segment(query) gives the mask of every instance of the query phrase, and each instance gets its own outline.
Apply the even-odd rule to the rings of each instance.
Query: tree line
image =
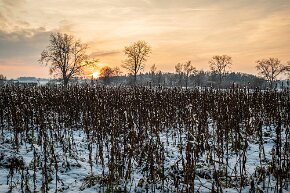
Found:
[[[59,32],[50,34],[49,45],[42,52],[39,62],[50,67],[50,74],[54,75],[54,77],[60,78],[65,86],[66,86],[72,78],[83,76],[85,68],[96,67],[99,60],[94,58],[90,58],[87,53],[88,49],[88,45],[75,38],[74,36]],[[129,72],[129,76],[132,76],[130,83],[136,86],[137,82],[137,77],[143,70],[146,62],[152,52],[150,45],[145,41],[137,41],[124,48],[124,53],[126,58],[121,66],[123,69]],[[277,79],[279,75],[284,73],[290,75],[290,62],[284,64],[277,58],[268,58],[264,59],[256,60],[256,68],[260,77],[268,82],[270,88],[274,88],[274,83]],[[230,73],[229,70],[233,63],[232,61],[232,57],[227,55],[217,55],[212,57],[209,61],[211,72],[210,78],[216,86],[221,87],[226,83],[222,83]],[[184,63],[179,63],[175,65],[176,77],[178,84],[187,88],[190,80],[195,79],[199,82],[198,78],[205,78],[203,71],[198,71],[191,61],[187,61]],[[105,84],[109,84],[112,77],[120,76],[122,72],[119,67],[113,68],[105,65],[100,71],[100,77],[104,82]],[[159,77],[160,81],[165,73],[157,72],[157,68],[155,64],[153,64],[150,69],[152,80]]]

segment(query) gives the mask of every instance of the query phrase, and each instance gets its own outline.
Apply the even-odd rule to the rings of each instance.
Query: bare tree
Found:
[[[127,57],[127,58],[122,66],[124,68],[128,70],[130,74],[132,74],[134,77],[134,84],[136,84],[137,76],[138,72],[143,69],[148,57],[151,52],[151,47],[144,41],[138,41],[125,48],[124,52]]]
[[[152,83],[154,85],[156,82],[157,68],[155,64],[153,64],[150,68],[150,73],[149,73],[151,80],[150,86]]]
[[[150,73],[151,75],[155,75],[157,70],[156,64],[153,64],[150,68]]]
[[[285,71],[288,77],[289,80],[290,78],[290,61],[288,61],[284,68]]]
[[[100,73],[100,78],[104,78],[103,79],[105,83],[105,84],[109,84],[110,82],[110,78],[116,75],[116,73],[114,69],[108,66],[104,66],[106,67],[101,68]]]
[[[80,42],[80,40],[76,40],[72,35],[65,34],[59,33],[52,33],[50,36],[50,43],[47,47],[41,54],[40,62],[50,66],[50,74],[54,74],[57,77],[61,77],[65,86],[67,85],[70,79],[83,74],[84,68],[90,66],[95,65],[96,60],[88,60],[89,58],[86,53],[87,49],[87,45]]]
[[[0,86],[4,84],[4,81],[6,81],[6,77],[2,74],[0,74]]]
[[[6,80],[6,77],[2,74],[0,74],[0,80]]]
[[[186,88],[186,90],[188,86],[188,82],[190,75],[198,73],[197,72],[197,71],[195,67],[193,65],[192,67],[191,61],[188,61],[183,65],[185,77]]]
[[[192,67],[191,61],[188,61],[183,64],[182,63],[178,63],[175,67],[176,73],[178,74],[179,78],[179,83],[182,87],[182,81],[184,78],[185,82],[185,86],[187,90],[189,78],[192,74],[196,74],[197,71],[195,67],[193,65]]]
[[[223,77],[226,75],[227,71],[230,67],[232,64],[232,58],[230,56],[224,55],[215,55],[217,56],[213,56],[211,60],[209,62],[211,70],[219,76],[219,84],[221,85]]]
[[[269,59],[264,59],[256,61],[257,65],[256,67],[259,72],[259,74],[263,76],[270,84],[270,88],[273,88],[273,83],[277,78],[277,76],[286,70],[286,66],[284,66],[278,58],[267,58]]]
[[[177,74],[178,78],[178,82],[179,86],[182,86],[183,72],[183,64],[179,63],[176,65],[175,66],[175,70]]]
[[[156,79],[157,84],[160,86],[162,82],[163,80],[165,85],[165,82],[162,71],[160,69],[159,71],[155,73]]]
[[[115,76],[120,76],[122,73],[119,67],[114,67],[113,69]]]

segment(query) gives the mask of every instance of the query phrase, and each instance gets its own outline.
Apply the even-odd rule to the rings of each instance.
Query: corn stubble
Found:
[[[60,174],[82,166],[81,162],[85,159],[88,164],[87,176],[83,178],[79,190],[94,187],[101,192],[222,192],[227,188],[240,192],[246,188],[251,192],[282,192],[289,189],[290,175],[289,119],[290,107],[290,90],[275,91],[271,90],[251,90],[235,88],[226,90],[204,89],[183,90],[175,88],[115,87],[72,86],[65,88],[56,86],[32,87],[23,87],[8,86],[0,88],[1,144],[9,143],[17,153],[23,146],[27,152],[33,152],[33,159],[27,164],[22,157],[12,156],[5,158],[5,152],[1,152],[0,160],[0,167],[8,168],[7,183],[11,191],[18,188],[22,192],[50,191],[61,192],[69,188],[61,179]],[[249,165],[248,156],[254,146],[250,144],[256,145],[259,159],[252,171]],[[83,150],[76,142],[77,133],[83,133]],[[265,145],[269,143],[269,139],[275,141],[270,153],[265,151]],[[21,184],[17,184],[15,177],[16,173],[21,177]],[[85,150],[87,158],[80,158]]]

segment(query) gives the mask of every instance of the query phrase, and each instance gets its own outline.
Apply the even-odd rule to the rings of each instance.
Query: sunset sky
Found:
[[[49,44],[49,33],[58,31],[71,34],[90,46],[88,54],[99,59],[101,65],[120,66],[125,58],[123,51],[124,47],[138,40],[145,40],[152,48],[152,53],[144,71],[148,71],[152,64],[156,64],[158,70],[173,72],[176,63],[191,60],[197,69],[209,70],[208,62],[213,55],[227,54],[233,57],[232,71],[237,71],[256,74],[255,61],[262,58],[277,57],[284,63],[290,60],[290,0],[284,0],[170,0],[42,0],[0,0],[0,73],[10,78],[16,78],[20,76],[50,77],[48,68],[38,62],[41,52]]]

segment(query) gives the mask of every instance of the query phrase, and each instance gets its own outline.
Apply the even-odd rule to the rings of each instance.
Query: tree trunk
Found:
[[[134,86],[136,86],[137,80],[137,73],[134,73]]]
[[[68,77],[64,77],[63,79],[63,83],[65,87],[67,87],[69,80],[69,78]]]
[[[222,74],[219,74],[219,85],[221,88],[222,78]]]
[[[185,87],[186,85],[186,89],[187,91],[188,83],[188,74],[186,77],[186,84]]]

